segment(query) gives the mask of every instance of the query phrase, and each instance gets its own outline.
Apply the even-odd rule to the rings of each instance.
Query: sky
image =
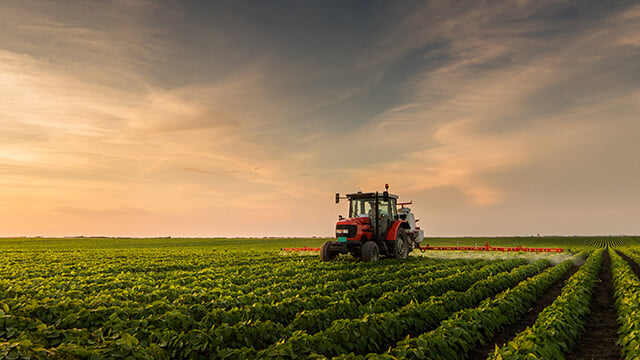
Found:
[[[334,204],[335,192],[382,191],[386,182],[403,201],[413,201],[412,209],[427,236],[640,234],[640,4],[636,1],[368,1],[182,1],[0,0],[0,236],[194,236],[333,236],[338,215],[347,215],[346,203]]]

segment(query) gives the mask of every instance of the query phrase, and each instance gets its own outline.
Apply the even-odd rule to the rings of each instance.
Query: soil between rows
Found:
[[[590,307],[591,312],[585,328],[585,332],[578,341],[573,352],[567,355],[566,360],[595,359],[607,359],[616,360],[621,358],[621,348],[616,343],[618,339],[617,330],[618,326],[617,321],[617,315],[613,296],[614,292],[614,286],[612,281],[611,264],[611,260],[607,251],[605,251],[599,275],[599,278],[592,299]]]
[[[581,264],[576,265],[574,264],[561,278],[552,285],[518,322],[508,326],[501,332],[483,346],[477,347],[469,352],[468,359],[473,360],[484,360],[494,351],[496,344],[500,346],[512,340],[517,334],[535,323],[537,316],[541,311],[552,303],[561,292],[563,286],[567,279],[575,273]]]

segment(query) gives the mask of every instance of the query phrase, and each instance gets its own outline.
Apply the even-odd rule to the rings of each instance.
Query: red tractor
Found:
[[[336,241],[328,241],[323,244],[320,250],[321,261],[330,261],[334,259],[340,254],[349,254],[364,261],[377,261],[381,255],[392,258],[403,259],[407,257],[409,252],[418,246],[423,239],[423,230],[416,226],[417,221],[410,209],[404,206],[412,203],[397,203],[398,195],[388,194],[388,183],[383,193],[374,192],[366,193],[359,192],[350,194],[343,197],[336,193],[336,203],[345,198],[349,201],[349,215],[346,219],[341,216],[336,224]]]

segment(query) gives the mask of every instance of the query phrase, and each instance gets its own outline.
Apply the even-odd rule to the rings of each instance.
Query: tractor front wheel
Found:
[[[361,260],[367,262],[374,262],[379,260],[379,248],[377,244],[373,241],[366,241],[362,247],[361,252]]]
[[[336,242],[332,241],[327,241],[321,246],[320,253],[320,257],[321,261],[331,261],[335,259],[337,257],[338,253],[334,251],[332,251],[331,247]]]
[[[396,237],[395,246],[395,252],[394,257],[398,259],[406,259],[408,255],[409,251],[409,240],[407,235],[404,229],[399,229]]]

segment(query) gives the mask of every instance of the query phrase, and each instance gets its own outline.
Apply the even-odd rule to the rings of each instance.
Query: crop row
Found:
[[[549,268],[551,256],[531,264],[516,254],[508,254],[500,260],[411,258],[404,261],[383,261],[376,263],[362,263],[346,260],[326,264],[305,256],[275,256],[269,253],[247,254],[199,251],[156,252],[144,250],[131,254],[117,251],[81,252],[53,252],[48,261],[43,253],[16,252],[0,263],[0,358],[28,357],[35,358],[103,359],[120,358],[145,359],[223,359],[359,357],[402,357],[403,349],[415,349],[413,341],[440,332],[446,341],[480,341],[506,321],[499,316],[515,319],[519,311],[554,277],[561,276],[568,263]],[[461,326],[452,326],[463,319],[478,321],[455,340]],[[482,329],[482,336],[472,332]],[[508,301],[519,296],[519,302]]]
[[[183,252],[173,251],[167,254],[154,251],[142,251],[133,253],[120,251],[97,251],[93,252],[31,252],[27,251],[19,252],[6,252],[4,260],[0,266],[0,272],[5,279],[16,280],[35,278],[47,278],[51,276],[85,277],[92,276],[108,276],[122,274],[139,274],[145,276],[151,276],[177,271],[196,272],[206,268],[206,273],[223,274],[226,268],[237,274],[250,273],[257,275],[255,267],[265,264],[269,264],[275,267],[291,264],[291,260],[282,257],[262,253],[250,254],[224,254],[213,252]],[[336,268],[347,268],[347,264],[336,264],[329,265]],[[329,266],[309,263],[309,267]]]
[[[455,268],[453,273],[446,277],[432,278],[423,278],[418,281],[410,281],[404,287],[371,296],[369,302],[354,302],[352,296],[347,296],[322,308],[299,313],[291,325],[292,330],[305,330],[310,333],[324,330],[330,326],[333,321],[340,319],[351,319],[361,317],[366,314],[386,312],[392,309],[399,308],[411,302],[420,302],[428,297],[441,295],[450,290],[462,291],[467,289],[470,284],[483,278],[496,271],[507,270],[518,264],[522,264],[522,259],[509,262],[489,263],[480,268]],[[370,288],[377,289],[377,284],[371,284]],[[358,290],[354,290],[353,295],[358,295]]]
[[[240,271],[237,267],[229,266],[226,272],[222,270],[211,271],[211,265],[204,264],[196,272],[182,271],[169,271],[158,273],[121,272],[116,274],[111,273],[85,274],[60,267],[58,274],[45,277],[25,277],[20,280],[11,279],[11,272],[20,272],[5,266],[0,273],[2,279],[0,283],[1,297],[5,298],[21,294],[34,297],[43,292],[52,297],[75,297],[82,298],[88,295],[96,295],[104,292],[113,293],[114,297],[132,300],[137,296],[149,295],[172,300],[184,293],[183,288],[189,293],[196,292],[200,289],[214,289],[222,294],[254,291],[277,284],[283,288],[301,288],[321,282],[338,280],[343,281],[359,278],[359,274],[349,271],[347,264],[332,266],[310,266],[294,263],[277,265],[256,263],[252,271]],[[393,276],[394,272],[421,269],[424,265],[424,261],[408,261],[401,266],[395,267],[391,264],[366,269],[367,273],[378,273]],[[99,269],[101,264],[85,264],[86,268]],[[314,273],[315,277],[308,277],[309,272]],[[140,299],[145,302],[151,299]]]
[[[147,274],[133,273],[123,273],[115,275],[108,275],[83,276],[79,275],[67,276],[65,272],[45,279],[39,278],[28,278],[22,281],[0,280],[0,299],[13,297],[20,295],[31,298],[41,298],[43,293],[54,299],[65,297],[82,298],[107,294],[116,299],[150,302],[158,299],[175,300],[185,295],[196,296],[210,296],[210,298],[196,298],[196,302],[207,301],[226,295],[236,296],[250,292],[257,294],[292,289],[301,289],[331,281],[343,282],[360,278],[360,274],[345,269],[304,267],[294,263],[277,267],[271,265],[255,266],[256,271],[261,272],[261,277],[240,285],[234,284],[234,269],[230,266],[229,273],[212,275],[208,273],[209,268],[204,268],[194,273],[186,272],[168,272],[159,278],[151,277]],[[371,268],[364,267],[367,274],[379,274],[390,278],[399,273],[426,272],[430,271],[429,267],[425,268],[425,260],[408,262],[401,266],[383,265]],[[428,263],[440,268],[448,266],[445,261],[437,261]],[[284,275],[269,277],[269,273],[284,273]],[[243,272],[242,278],[252,279],[251,273],[246,276]],[[311,272],[315,276],[307,276]],[[186,300],[181,298],[182,303]]]
[[[378,296],[384,292],[401,287],[424,278],[432,278],[449,275],[456,272],[457,267],[441,269],[444,264],[424,267],[433,271],[424,273],[420,272],[412,277],[395,279],[384,282],[388,275],[373,273],[359,276],[360,278],[347,281],[337,281],[302,290],[292,289],[265,295],[256,295],[252,293],[235,297],[227,296],[211,301],[200,302],[179,300],[175,302],[151,299],[147,302],[138,302],[97,299],[90,297],[87,301],[66,297],[61,300],[53,298],[43,298],[24,304],[11,304],[11,314],[39,320],[46,324],[56,325],[58,329],[73,328],[87,328],[91,330],[100,327],[105,328],[114,317],[130,320],[149,318],[148,323],[173,323],[173,318],[178,317],[188,318],[192,323],[203,318],[207,319],[207,327],[224,322],[231,323],[246,320],[257,320],[263,318],[278,319],[282,318],[291,320],[291,315],[301,310],[321,307],[338,298],[347,298],[353,301],[363,301],[372,296]],[[468,267],[483,265],[481,262]],[[373,287],[369,284],[377,282],[377,286]],[[111,304],[106,306],[99,300]],[[226,301],[227,297],[231,297],[230,301]],[[325,293],[331,296],[319,295]],[[229,309],[230,305],[237,306]],[[467,265],[460,268],[467,269]]]
[[[634,237],[598,237],[590,240],[588,245],[592,247],[600,248],[613,247],[626,247],[632,245],[638,245],[638,239]]]
[[[145,342],[167,342],[181,332],[198,329],[207,329],[216,326],[214,333],[222,335],[229,345],[233,344],[233,337],[241,333],[243,340],[249,334],[251,339],[263,339],[265,346],[275,341],[273,336],[281,336],[287,330],[282,326],[269,321],[241,322],[237,325],[211,323],[218,316],[224,316],[228,321],[234,313],[217,312],[208,314],[199,321],[190,312],[182,312],[180,308],[175,308],[165,313],[154,314],[153,312],[145,318],[136,320],[129,317],[135,314],[121,309],[108,308],[98,313],[80,308],[80,311],[62,319],[63,327],[72,327],[71,324],[81,328],[91,328],[80,319],[92,316],[92,323],[101,323],[99,335],[110,336],[125,331],[129,331]],[[256,304],[247,310],[259,315],[273,315],[278,312],[285,318],[297,312],[300,309],[291,303],[282,303],[274,305]],[[73,331],[66,331],[50,326],[40,330],[48,340],[42,340],[54,347],[67,332],[73,334]],[[325,304],[322,297],[313,297],[297,298],[299,304],[309,307],[319,307]],[[461,270],[459,267],[447,270],[451,273]],[[379,284],[378,291],[385,289],[392,290]],[[356,296],[360,295],[357,291],[353,291],[351,295]],[[29,321],[23,321],[23,327],[27,325]],[[241,308],[236,314],[243,315]]]
[[[562,263],[523,281],[514,287],[506,290],[494,297],[483,301],[478,307],[461,310],[446,320],[437,328],[420,336],[402,341],[382,355],[370,354],[366,356],[343,355],[336,358],[342,360],[373,359],[465,359],[468,352],[476,346],[492,338],[503,326],[511,324],[524,314],[535,301],[543,294],[546,289],[560,278],[569,268],[573,264],[569,259]]]
[[[640,358],[640,308],[637,307],[640,302],[640,281],[631,268],[631,266],[614,251],[610,248],[609,252],[612,262],[612,274],[614,285],[614,294],[619,326],[618,332],[619,336],[618,343],[621,345],[624,358],[629,360]],[[640,256],[634,253],[625,251],[624,254],[628,256],[637,263],[640,263]]]
[[[283,271],[290,273],[278,282],[275,278],[269,279],[267,275],[271,272],[279,273],[279,268],[271,266],[255,266],[264,276],[259,282],[250,282],[242,286],[233,284],[229,279],[233,279],[233,268],[230,269],[229,274],[210,277],[206,272],[208,268],[202,269],[195,273],[182,272],[176,273],[167,272],[161,279],[151,278],[145,274],[119,274],[115,276],[98,275],[94,276],[78,276],[66,277],[64,272],[46,279],[33,278],[20,281],[0,280],[0,299],[21,296],[41,299],[43,294],[53,299],[62,297],[83,298],[105,294],[118,299],[136,300],[139,296],[141,301],[148,302],[162,298],[170,301],[186,294],[198,294],[202,290],[206,290],[213,298],[204,300],[218,299],[221,295],[236,295],[240,293],[255,292],[265,288],[270,292],[274,291],[274,284],[286,289],[301,288],[329,281],[345,281],[359,278],[358,274],[342,269],[338,270],[330,268],[325,271],[311,270],[307,268],[296,268],[299,264],[288,264]],[[396,269],[390,266],[383,266],[371,269],[367,273],[377,273],[393,276],[394,271],[406,270],[414,268],[421,270],[426,262],[413,262],[412,266],[405,265]],[[442,261],[434,266],[446,266]],[[309,272],[315,273],[313,277],[308,276]],[[298,274],[290,274],[295,269]]]
[[[187,313],[182,313],[177,308],[163,313],[154,313],[143,319],[129,319],[129,314],[122,311],[112,311],[100,328],[90,330],[78,322],[79,328],[59,329],[54,325],[48,325],[24,316],[10,314],[3,317],[5,328],[9,331],[0,336],[5,339],[14,338],[9,343],[22,349],[35,349],[82,358],[88,355],[107,358],[122,354],[156,358],[167,356],[174,358],[187,358],[194,354],[211,352],[215,347],[240,347],[249,345],[259,347],[265,347],[291,334],[292,330],[281,324],[270,321],[244,321],[234,324],[221,324],[208,327]],[[494,269],[517,266],[522,260],[506,261],[488,262]],[[448,269],[453,272],[465,269],[465,273],[474,271],[471,265]],[[76,308],[78,314],[83,316],[92,311],[83,308]],[[260,303],[256,307],[267,309],[272,305]],[[480,266],[484,262],[476,262],[475,266]],[[312,304],[314,298],[306,298]],[[396,289],[388,289],[391,294]],[[150,303],[151,308],[156,305]]]
[[[126,307],[92,307],[95,303],[84,303],[80,300],[64,296],[48,308],[37,304],[33,308],[16,306],[10,308],[6,302],[2,303],[4,331],[0,337],[7,339],[15,338],[23,341],[27,340],[50,347],[72,342],[79,345],[92,347],[97,344],[105,342],[104,338],[113,338],[123,342],[128,332],[140,335],[140,346],[152,348],[151,340],[156,340],[160,343],[166,343],[181,332],[194,328],[208,328],[216,325],[217,321],[211,322],[216,316],[206,318],[207,314],[217,310],[218,301],[193,305],[191,310],[200,311],[202,318],[208,323],[204,327],[197,314],[182,311],[181,304],[155,301],[140,305],[144,307],[132,310]],[[414,282],[453,274],[458,271],[472,269],[486,264],[501,263],[493,261],[464,260],[452,261],[428,261],[424,259],[418,259],[411,264],[398,264],[390,269],[398,271],[404,269],[407,274],[414,274],[413,278],[402,278],[391,272],[372,271],[361,274],[359,279],[354,279],[352,285],[362,285],[378,292],[391,291]],[[310,308],[315,308],[325,305],[328,300],[321,295],[308,297],[301,290],[287,290],[292,296],[283,302],[271,304],[267,296],[253,298],[262,302],[246,304],[246,309],[238,308],[235,312],[237,316],[242,316],[244,312],[258,314],[277,309],[292,315],[300,311],[291,302],[296,302]],[[261,331],[261,324],[267,328],[274,326],[281,329],[281,325],[268,322],[258,322],[246,327],[247,331]],[[332,292],[331,284],[316,284],[320,292],[324,290],[329,295],[341,296],[340,292]],[[228,338],[239,331],[227,324],[215,328],[218,333],[231,332]],[[353,301],[366,300],[359,291],[352,291]],[[387,282],[378,283],[379,287],[374,289],[369,284],[387,278],[394,279]],[[37,319],[51,315],[51,325]],[[336,285],[349,285],[349,281],[337,281]],[[226,315],[224,311],[217,313],[226,316],[234,313],[232,308]],[[141,318],[139,311],[147,315]],[[380,268],[387,268],[384,264],[380,264]],[[244,327],[245,321],[237,326]],[[43,310],[45,315],[38,312]]]
[[[284,357],[295,359],[300,359],[317,354],[332,356],[352,352],[358,353],[379,352],[408,335],[419,334],[435,326],[453,312],[471,306],[484,298],[507,288],[527,277],[538,272],[549,264],[547,260],[540,260],[532,264],[520,266],[510,271],[495,273],[478,282],[469,281],[469,288],[465,291],[449,291],[443,295],[430,297],[421,302],[413,302],[397,310],[381,313],[368,314],[359,319],[342,319],[334,321],[330,327],[323,331],[313,334],[302,331],[293,333],[289,338],[264,350],[256,351],[252,348],[228,349],[220,353],[220,357],[240,359],[257,358],[266,359]]]
[[[561,293],[551,305],[547,307],[540,313],[533,326],[529,327],[517,335],[513,340],[494,352],[491,359],[508,359],[530,358],[553,359],[563,358],[563,354],[570,352],[573,346],[582,334],[590,311],[590,304],[592,295],[601,265],[605,249],[599,249],[593,253],[581,267],[566,283]]]
[[[392,291],[409,283],[424,278],[446,276],[456,272],[458,268],[435,270],[426,274],[415,275],[414,277],[395,279],[379,283],[375,286],[370,286],[370,282],[381,280],[375,276],[364,275],[352,286],[335,289],[331,286],[324,286],[326,295],[299,292],[298,294],[277,302],[278,297],[263,296],[260,302],[245,303],[244,306],[228,309],[216,306],[216,302],[201,304],[177,304],[158,301],[150,304],[122,304],[118,307],[99,308],[94,311],[73,312],[56,323],[58,329],[74,328],[76,327],[92,329],[100,327],[105,331],[118,331],[129,323],[135,324],[139,320],[144,320],[148,330],[154,328],[186,331],[196,328],[210,328],[224,323],[231,325],[241,322],[263,320],[287,324],[301,311],[325,307],[337,299],[348,299],[355,302],[378,296],[386,291]],[[117,319],[112,314],[118,314]],[[462,269],[469,268],[463,265]]]

